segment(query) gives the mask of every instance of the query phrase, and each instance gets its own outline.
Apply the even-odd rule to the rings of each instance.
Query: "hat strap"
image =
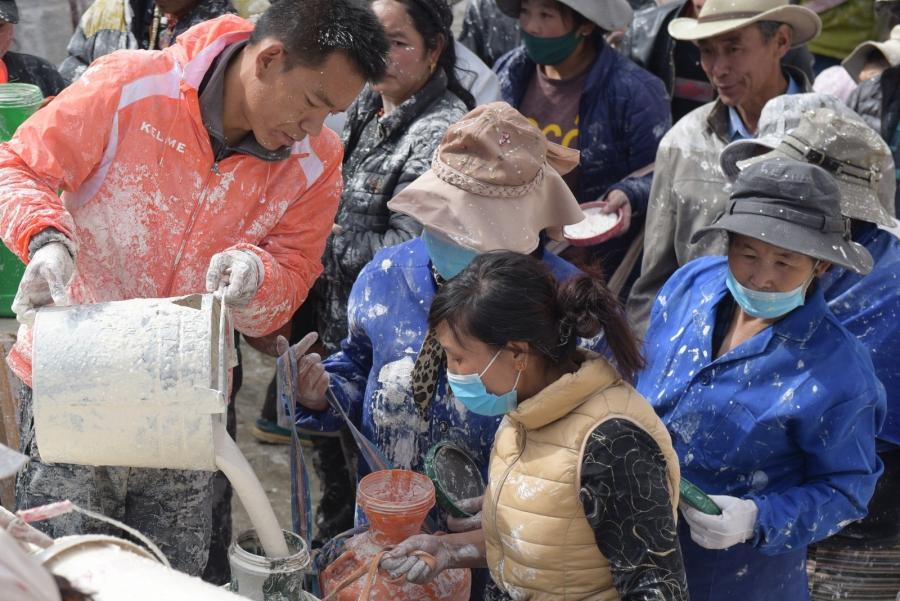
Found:
[[[809,143],[793,134],[787,134],[781,143],[797,153],[808,162],[819,166],[835,175],[844,175],[855,178],[872,185],[881,178],[880,170],[873,168],[869,169],[849,162],[834,158],[815,148]]]
[[[698,23],[703,23],[730,20],[753,18],[761,14],[759,11],[732,11],[730,12],[718,13],[704,16],[700,16],[696,19]]]
[[[826,233],[839,233],[849,240],[850,232],[850,220],[842,216],[838,217],[831,217],[824,215],[815,215],[763,201],[739,197],[731,200],[728,209],[728,214],[743,214],[762,215],[801,225],[810,229],[814,229]]]

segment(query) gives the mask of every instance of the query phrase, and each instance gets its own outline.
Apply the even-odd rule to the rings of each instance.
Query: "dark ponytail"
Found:
[[[554,365],[562,365],[574,358],[578,337],[591,338],[603,333],[620,373],[626,381],[633,382],[635,374],[644,366],[638,343],[627,322],[620,302],[607,288],[602,279],[585,273],[559,285],[545,263],[530,256],[508,251],[495,251],[477,256],[466,269],[443,286],[432,303],[429,315],[429,325],[432,329],[444,321],[454,333],[469,335],[491,346],[502,347],[511,341],[526,341],[535,352]]]
[[[447,79],[447,88],[463,101],[469,111],[477,106],[474,97],[461,83],[456,73],[456,54],[452,29],[453,14],[450,6],[446,0],[398,0],[405,7],[416,29],[425,41],[427,50],[432,50],[437,47],[440,37],[444,39],[444,47],[437,60],[437,66],[443,70]]]

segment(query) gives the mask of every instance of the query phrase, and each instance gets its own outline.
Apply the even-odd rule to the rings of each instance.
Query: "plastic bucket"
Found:
[[[42,93],[39,87],[31,84],[17,83],[0,84],[0,141],[6,141],[11,139],[17,128],[40,107],[43,97]]]
[[[357,490],[357,502],[364,512],[370,525],[372,538],[380,544],[397,544],[409,537],[420,532],[424,519],[435,503],[435,487],[427,476],[409,470],[382,470],[367,475],[359,482]]]
[[[209,294],[167,299],[138,299],[77,306],[43,308],[37,312],[33,337],[33,389],[35,432],[40,455],[44,461],[91,465],[216,470],[213,429],[221,423],[226,405],[227,379],[226,362],[231,346],[219,298]]]
[[[282,531],[291,554],[282,558],[267,558],[254,530],[249,530],[240,534],[229,548],[228,556],[231,569],[231,579],[230,590],[246,598],[256,601],[314,601],[314,597],[303,590],[310,562],[309,552],[302,538],[292,532]]]
[[[240,601],[238,596],[180,572],[165,567],[142,548],[126,540],[104,535],[76,535],[58,538],[53,545],[38,554],[38,558],[51,573],[67,578],[77,589],[91,593],[94,601],[118,601],[125,599],[132,601]]]
[[[12,137],[19,125],[38,109],[43,99],[40,88],[30,84],[14,83],[0,84],[0,142],[8,141]],[[0,244],[0,317],[14,317],[11,306],[24,270],[24,264],[10,251],[4,246]]]

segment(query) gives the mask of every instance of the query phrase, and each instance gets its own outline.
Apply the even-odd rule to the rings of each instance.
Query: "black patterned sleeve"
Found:
[[[688,601],[688,591],[667,482],[665,458],[654,439],[630,421],[617,419],[604,422],[589,435],[582,461],[581,484],[581,498],[587,518],[593,529],[599,550],[609,561],[614,583],[622,601]]]

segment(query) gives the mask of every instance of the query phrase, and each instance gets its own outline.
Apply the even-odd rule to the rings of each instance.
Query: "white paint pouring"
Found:
[[[229,480],[237,493],[253,524],[257,535],[267,557],[272,558],[285,557],[290,554],[287,544],[272,507],[257,476],[233,440],[227,433],[223,425],[217,425],[214,430],[214,443],[216,464]]]

